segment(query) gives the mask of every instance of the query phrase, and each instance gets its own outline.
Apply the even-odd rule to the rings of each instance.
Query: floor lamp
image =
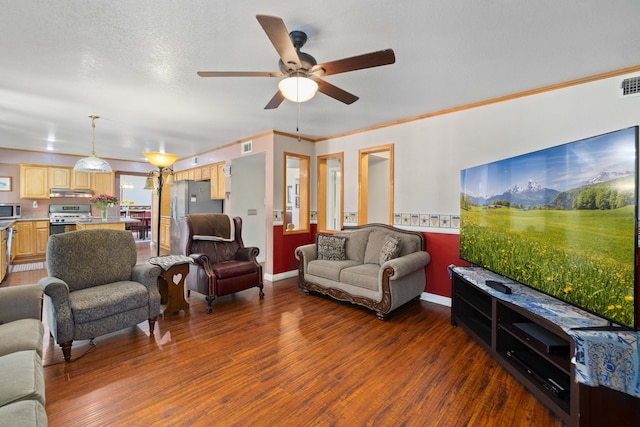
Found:
[[[156,256],[160,256],[160,243],[161,223],[162,189],[164,184],[171,185],[174,181],[173,170],[169,168],[177,160],[178,156],[174,154],[169,154],[157,152],[143,152],[143,154],[151,164],[157,167],[157,170],[150,171],[145,183],[145,189],[157,189],[158,202],[157,213]],[[154,176],[157,176],[157,186],[154,186]],[[165,181],[163,174],[168,173]]]

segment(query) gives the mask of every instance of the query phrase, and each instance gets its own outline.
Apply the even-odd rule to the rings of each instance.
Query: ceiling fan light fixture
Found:
[[[96,173],[101,172],[112,172],[112,168],[108,162],[102,159],[98,158],[95,154],[95,120],[99,118],[99,116],[93,115],[88,116],[92,119],[92,154],[88,157],[83,158],[77,161],[74,167],[75,171]]]
[[[305,102],[311,99],[316,93],[318,89],[318,84],[313,80],[306,77],[295,76],[291,77],[288,77],[280,81],[278,85],[280,91],[285,98],[293,102]]]

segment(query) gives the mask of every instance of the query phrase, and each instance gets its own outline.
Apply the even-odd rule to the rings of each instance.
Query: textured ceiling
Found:
[[[102,116],[96,123],[96,154],[105,158],[143,160],[141,151],[167,151],[185,157],[270,130],[297,133],[313,138],[329,136],[640,64],[640,4],[637,0],[603,1],[512,0],[496,1],[415,0],[396,2],[385,0],[263,1],[160,0],[152,1],[116,0],[70,1],[0,0],[0,147],[84,155],[90,152],[91,128],[90,113]],[[387,48],[395,49],[396,64],[331,76],[324,79],[360,97],[353,105],[345,105],[322,94],[300,105],[285,101],[277,110],[263,110],[277,89],[278,78],[199,78],[195,71],[278,71],[278,55],[255,18],[256,13],[281,16],[289,30],[304,30],[310,38],[303,49],[321,63]]]

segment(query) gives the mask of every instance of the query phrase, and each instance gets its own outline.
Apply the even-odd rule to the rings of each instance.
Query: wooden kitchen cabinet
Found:
[[[220,162],[210,166],[211,195],[210,199],[224,199],[226,190],[226,179],[223,168],[224,168],[225,162]]]
[[[87,172],[79,171],[74,170],[72,174],[72,181],[71,183],[72,189],[79,190],[88,190],[92,189],[91,182],[91,173]]]
[[[12,250],[16,260],[27,259],[44,259],[46,255],[46,248],[49,235],[49,221],[39,220],[41,221],[16,221],[13,227],[18,231],[14,236],[14,240],[12,246]]]
[[[171,219],[163,217],[160,221],[160,246],[166,249],[170,249],[171,245]]]
[[[94,195],[99,195],[103,194],[112,195],[116,195],[115,190],[115,180],[113,172],[107,172],[103,173],[93,173],[92,180],[92,188]]]
[[[80,223],[76,224],[76,230],[102,229],[106,229],[125,230],[125,222],[107,222],[103,223],[97,222],[92,223]]]
[[[46,166],[36,165],[20,164],[20,198],[27,199],[49,199],[50,189],[48,182],[48,169]]]
[[[35,256],[46,256],[46,249],[49,236],[50,225],[49,221],[35,221]]]
[[[17,232],[14,234],[12,246],[12,250],[16,259],[23,258],[27,258],[35,256],[35,221],[17,221],[13,226]]]
[[[48,167],[48,183],[50,188],[60,189],[64,189],[68,190],[71,189],[71,183],[72,169],[64,167]]]

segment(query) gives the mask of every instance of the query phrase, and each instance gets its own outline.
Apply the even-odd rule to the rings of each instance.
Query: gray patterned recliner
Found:
[[[148,320],[151,334],[160,311],[160,296],[157,285],[160,267],[149,264],[136,265],[137,259],[136,245],[132,234],[128,231],[108,229],[91,229],[52,235],[49,237],[46,253],[47,268],[49,276],[39,280],[45,295],[45,315],[51,333],[62,349],[65,361],[70,362],[72,341],[89,339],[129,327]]]

